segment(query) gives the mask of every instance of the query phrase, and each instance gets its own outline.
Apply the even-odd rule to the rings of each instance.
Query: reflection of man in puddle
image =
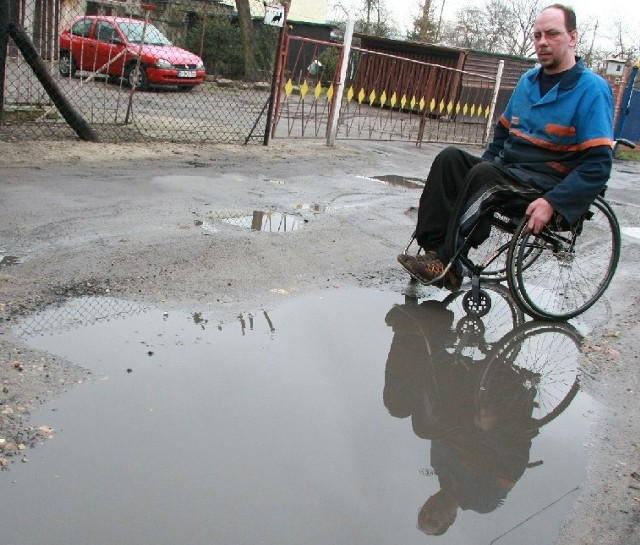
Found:
[[[492,383],[492,394],[480,404],[478,400],[479,379],[484,365],[467,357],[455,356],[446,348],[454,346],[453,313],[438,301],[426,301],[419,304],[414,300],[393,307],[386,316],[386,323],[394,329],[394,336],[387,360],[383,400],[391,415],[400,418],[411,417],[414,432],[422,438],[431,440],[431,465],[439,480],[440,490],[427,499],[418,515],[418,529],[429,535],[443,535],[455,520],[459,509],[487,513],[498,507],[527,467],[532,438],[537,432],[528,425],[533,407],[533,399],[515,370],[506,361]]]

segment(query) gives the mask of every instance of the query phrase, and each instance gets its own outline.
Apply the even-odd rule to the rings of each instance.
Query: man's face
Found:
[[[577,39],[577,34],[575,30],[570,32],[566,29],[564,14],[560,9],[550,8],[542,11],[534,23],[533,33],[535,49],[539,62],[545,71],[550,74],[561,72],[572,67],[575,62],[574,51]]]

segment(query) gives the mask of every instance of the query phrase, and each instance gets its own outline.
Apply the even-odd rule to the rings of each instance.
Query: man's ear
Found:
[[[571,38],[570,45],[574,47],[577,45],[578,39],[578,34],[577,30],[574,30],[569,32],[570,38]]]

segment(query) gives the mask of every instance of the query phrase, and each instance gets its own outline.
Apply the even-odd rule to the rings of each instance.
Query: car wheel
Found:
[[[66,77],[73,77],[77,69],[75,62],[71,55],[69,51],[61,51],[59,59],[59,72],[61,76]]]
[[[144,91],[148,90],[149,86],[148,78],[146,72],[145,68],[143,66],[139,66],[135,63],[133,63],[128,66],[126,74],[126,80],[130,88],[134,88],[140,91]]]

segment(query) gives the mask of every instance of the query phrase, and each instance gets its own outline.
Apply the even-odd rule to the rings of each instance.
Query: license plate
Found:
[[[196,71],[178,71],[178,77],[185,78],[195,78],[196,76]]]

